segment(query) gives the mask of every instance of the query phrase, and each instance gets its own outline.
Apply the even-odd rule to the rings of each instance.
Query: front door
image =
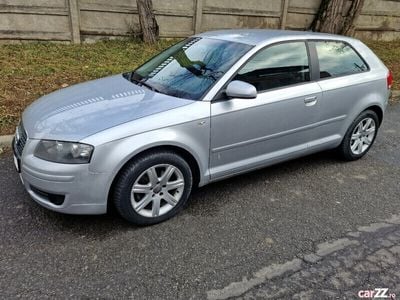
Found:
[[[310,81],[310,70],[306,43],[302,41],[294,41],[269,46],[260,51],[244,65],[232,80],[241,80],[253,84],[259,92],[256,99],[218,99],[213,101],[211,105],[211,138],[210,163],[211,179],[213,180],[265,165],[275,161],[304,152],[307,148],[307,143],[313,139],[313,129],[319,117],[319,102],[321,95],[321,89],[317,83]]]

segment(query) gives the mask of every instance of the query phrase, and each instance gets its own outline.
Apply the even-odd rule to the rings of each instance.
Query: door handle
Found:
[[[306,106],[312,106],[316,104],[317,102],[317,96],[309,96],[311,97],[306,97],[304,100],[304,102]]]

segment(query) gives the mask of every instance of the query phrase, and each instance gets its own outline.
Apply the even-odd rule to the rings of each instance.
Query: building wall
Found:
[[[0,41],[5,42],[31,40],[43,40],[73,42],[81,42],[107,38],[127,37],[139,29],[136,0],[0,0]],[[320,0],[153,0],[154,9],[160,28],[160,37],[184,37],[199,32],[216,29],[231,28],[279,28],[305,30],[310,25],[319,6]],[[400,38],[400,1],[380,0],[366,0],[361,14],[356,25],[356,36],[360,38],[372,39],[391,40]]]

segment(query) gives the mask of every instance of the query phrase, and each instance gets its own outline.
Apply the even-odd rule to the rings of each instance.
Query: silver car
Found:
[[[388,102],[392,80],[391,73],[368,47],[358,40],[347,37],[306,32],[263,30],[226,30],[203,33],[187,38],[154,57],[134,71],[76,85],[52,93],[39,99],[24,111],[13,142],[15,164],[25,188],[31,197],[42,206],[55,211],[72,214],[104,214],[110,205],[114,205],[121,216],[133,223],[144,225],[161,222],[177,214],[185,206],[193,188],[232,176],[319,151],[336,148],[345,160],[356,160],[365,155],[374,141]]]

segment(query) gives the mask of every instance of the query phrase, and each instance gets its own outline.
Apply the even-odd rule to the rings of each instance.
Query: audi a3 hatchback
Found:
[[[341,36],[306,32],[263,30],[225,30],[203,33],[187,38],[154,57],[134,71],[79,84],[52,93],[39,99],[26,109],[18,126],[13,144],[15,164],[27,193],[38,203],[51,210],[71,214],[104,214],[112,204],[127,221],[143,225],[161,222],[177,214],[186,204],[193,188],[206,185],[211,182],[319,151],[336,148],[345,160],[355,160],[364,156],[373,144],[382,121],[390,93],[392,75],[374,53],[359,40]]]

